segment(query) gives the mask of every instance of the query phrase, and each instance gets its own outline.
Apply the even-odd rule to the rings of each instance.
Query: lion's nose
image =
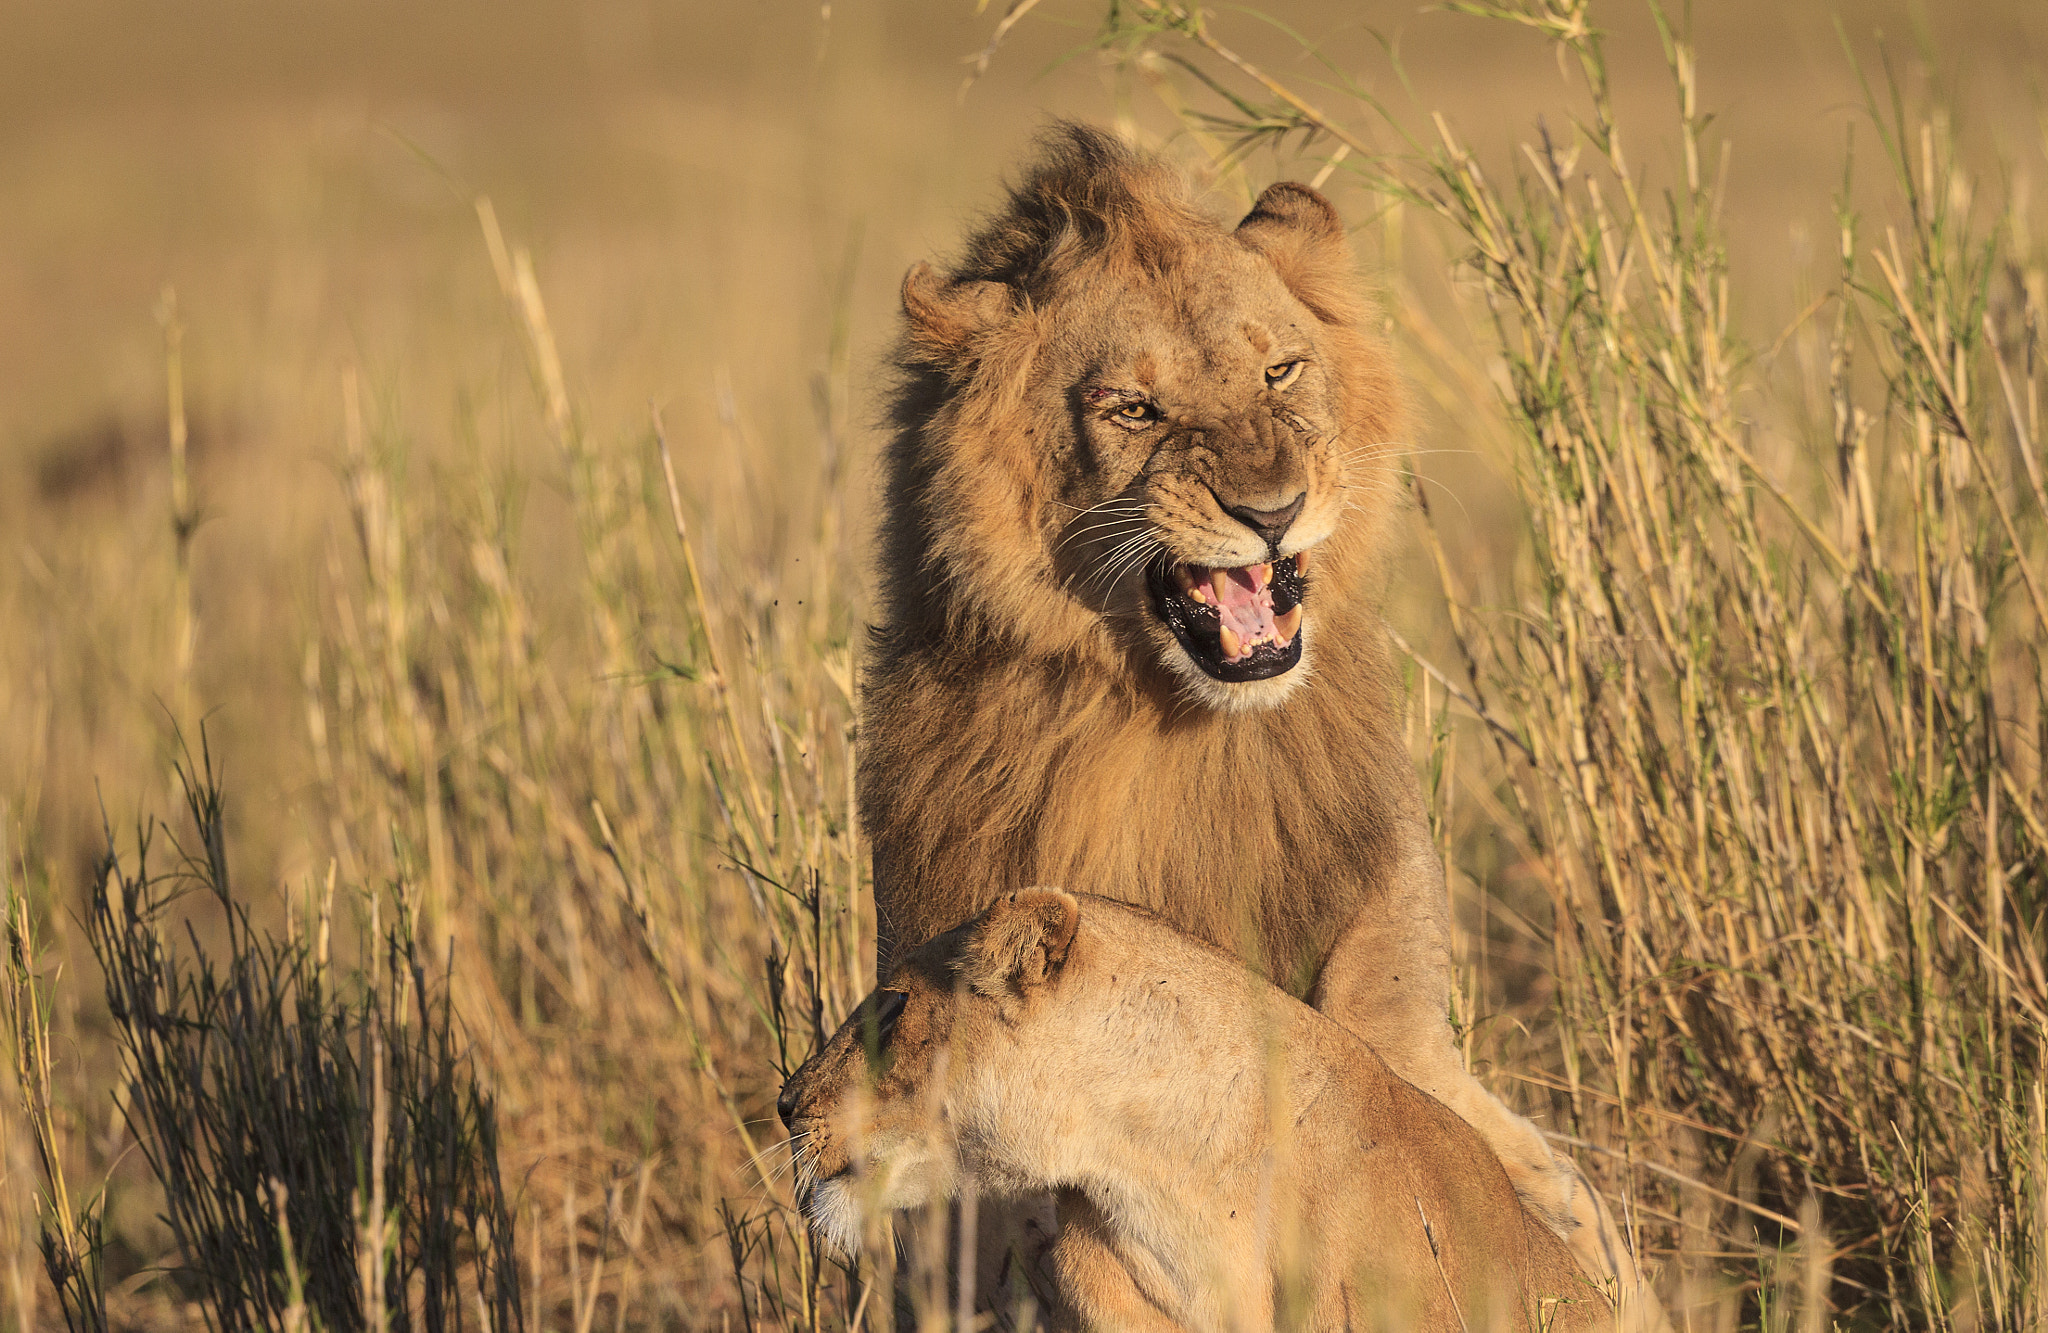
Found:
[[[792,1128],[791,1122],[796,1110],[796,1092],[794,1078],[782,1088],[776,1105],[778,1114],[786,1129]]]
[[[1272,547],[1276,548],[1289,527],[1304,507],[1306,495],[1304,490],[1282,508],[1274,510],[1263,510],[1240,505],[1222,504],[1225,512],[1253,530]]]

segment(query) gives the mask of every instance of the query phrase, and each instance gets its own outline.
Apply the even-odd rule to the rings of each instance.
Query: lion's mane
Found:
[[[1034,883],[1129,897],[1199,937],[1265,964],[1282,984],[1304,992],[1336,936],[1425,832],[1377,603],[1382,535],[1399,490],[1391,468],[1366,467],[1332,536],[1312,551],[1317,620],[1312,671],[1276,705],[1241,712],[1199,706],[1107,616],[1091,613],[1049,571],[1046,512],[1080,449],[1073,412],[1028,391],[1055,351],[1074,355],[1071,312],[1086,307],[1098,321],[1132,288],[1196,284],[1205,251],[1223,239],[1254,245],[1314,316],[1341,407],[1343,446],[1364,451],[1399,439],[1399,392],[1372,306],[1359,296],[1342,229],[1321,197],[1302,187],[1274,187],[1235,232],[1201,212],[1174,171],[1089,128],[1061,124],[1044,138],[1038,160],[943,275],[921,265],[908,277],[883,479],[875,624],[861,712],[859,806],[874,852],[882,964],[981,909],[999,895]]]

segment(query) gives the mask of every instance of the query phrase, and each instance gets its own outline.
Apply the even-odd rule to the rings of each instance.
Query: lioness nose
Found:
[[[1289,527],[1305,505],[1305,490],[1283,507],[1276,510],[1262,510],[1240,505],[1222,504],[1225,512],[1256,532],[1271,546],[1276,547]]]
[[[786,1129],[791,1128],[790,1123],[796,1109],[796,1094],[793,1079],[785,1084],[778,1098],[777,1105],[778,1116],[784,1124]]]

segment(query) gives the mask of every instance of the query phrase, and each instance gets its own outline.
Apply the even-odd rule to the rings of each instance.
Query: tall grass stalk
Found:
[[[547,643],[520,557],[524,485],[481,450],[463,482],[432,504],[409,471],[407,440],[377,419],[357,381],[347,383],[342,479],[354,534],[353,551],[336,550],[319,633],[307,652],[305,704],[334,851],[347,877],[420,876],[437,887],[422,912],[455,937],[457,1003],[490,1049],[513,1174],[536,1202],[535,1316],[548,1327],[623,1327],[644,1320],[804,1328],[842,1326],[868,1290],[862,1321],[888,1314],[862,1274],[823,1262],[794,1213],[772,1102],[780,1081],[868,989],[866,863],[852,823],[851,592],[841,470],[807,508],[784,518],[809,569],[748,566],[701,541],[691,464],[726,441],[669,438],[657,411],[639,439],[594,441],[579,420],[533,257],[506,237],[488,200],[477,203],[481,233],[575,524],[579,592],[569,645]],[[821,448],[833,444],[843,384],[819,394]],[[743,440],[752,427],[728,406],[726,432]]]
[[[192,677],[196,646],[197,622],[192,575],[193,543],[202,516],[192,493],[189,457],[189,428],[187,419],[184,345],[185,327],[180,315],[175,287],[165,286],[155,312],[163,335],[166,394],[166,415],[170,478],[170,526],[174,552],[172,603],[172,668],[174,717],[191,717]]]
[[[67,1177],[63,1117],[54,1083],[50,1008],[53,977],[40,947],[27,867],[8,857],[0,862],[0,883],[4,883],[6,955],[0,962],[0,1008],[6,1020],[5,1044],[10,1057],[5,1075],[13,1093],[3,1127],[6,1178],[7,1304],[20,1333],[37,1328],[37,1286],[23,1262],[27,1230],[34,1226],[43,1270],[68,1333],[102,1333],[108,1326],[102,1265],[103,1209],[101,1198],[74,1200]],[[22,1203],[33,1199],[33,1219],[23,1215]],[[23,1136],[33,1151],[23,1151]]]

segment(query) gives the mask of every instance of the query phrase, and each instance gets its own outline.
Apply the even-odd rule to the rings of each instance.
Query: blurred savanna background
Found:
[[[1682,1328],[2048,1328],[2048,1153],[2043,1116],[2047,519],[2039,415],[2048,259],[2048,11],[2036,4],[1759,3],[1454,6],[1278,0],[1260,10],[1084,0],[706,4],[89,4],[0,6],[0,849],[9,893],[8,1074],[0,1109],[0,1326],[433,1327],[439,1300],[470,1326],[804,1328],[941,1320],[945,1299],[896,1307],[874,1271],[818,1260],[792,1214],[774,1090],[870,984],[872,934],[850,776],[877,420],[904,268],[950,250],[1055,115],[1104,122],[1183,161],[1225,215],[1274,178],[1316,179],[1354,225],[1362,280],[1381,293],[1416,409],[1387,608],[1409,657],[1406,704],[1461,923],[1458,1022],[1475,1065],[1573,1150],[1615,1203]],[[339,1135],[319,1170],[288,1144],[324,1115]],[[204,958],[236,985],[182,987],[169,968]],[[478,1170],[431,1176],[429,1134]],[[461,1237],[420,1223],[462,1199]],[[242,1104],[266,1078],[307,1098]]]

